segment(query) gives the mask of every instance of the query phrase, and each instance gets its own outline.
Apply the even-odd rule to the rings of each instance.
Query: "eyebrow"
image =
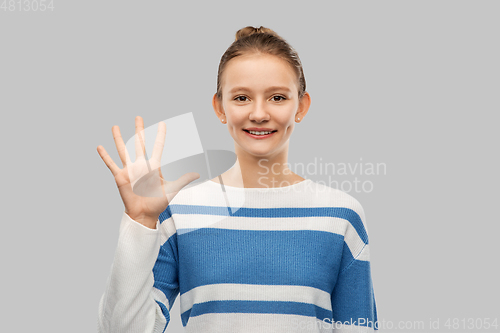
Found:
[[[281,90],[285,91],[290,92],[290,90],[288,87],[275,86],[271,87],[270,87],[263,92],[267,92],[275,90]],[[236,87],[232,89],[228,92],[231,94],[237,91],[251,91],[251,90],[245,87]]]

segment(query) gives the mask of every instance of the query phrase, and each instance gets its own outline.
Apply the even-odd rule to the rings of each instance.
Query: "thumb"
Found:
[[[193,181],[201,177],[200,176],[199,174],[195,172],[191,172],[185,174],[181,176],[176,180],[172,182],[170,182],[169,187],[169,193],[174,195],[174,196],[184,187]]]

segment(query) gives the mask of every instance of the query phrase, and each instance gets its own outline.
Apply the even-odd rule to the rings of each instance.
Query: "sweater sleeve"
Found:
[[[331,295],[333,328],[334,332],[374,332],[378,329],[376,305],[372,280],[371,276],[370,255],[368,241],[368,235],[364,218],[364,211],[357,201],[355,208],[348,214],[349,226],[345,238],[340,271],[337,277],[336,283]]]
[[[99,301],[98,322],[98,333],[159,333],[164,332],[170,320],[170,305],[164,293],[168,293],[172,304],[178,292],[178,268],[175,254],[168,251],[171,247],[161,245],[162,233],[159,219],[156,225],[156,229],[150,229],[135,221],[124,212],[121,220],[118,243],[104,293]],[[154,270],[158,268],[168,271],[155,280]]]

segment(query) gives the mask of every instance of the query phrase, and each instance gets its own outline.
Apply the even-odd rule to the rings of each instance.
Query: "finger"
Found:
[[[99,145],[97,148],[97,150],[100,156],[108,168],[109,168],[113,175],[116,175],[120,170],[120,169],[115,163],[106,151],[103,146]]]
[[[158,168],[159,172],[159,175],[161,180],[164,180],[161,170],[161,167]]]
[[[161,162],[161,158],[164,147],[165,138],[166,134],[166,125],[163,121],[158,124],[158,130],[157,135],[153,149],[152,157],[150,158],[158,160],[160,162]]]
[[[112,130],[113,136],[118,153],[124,167],[128,164],[131,164],[130,158],[129,156],[120,131],[119,127],[115,125],[115,126],[112,127]]]
[[[144,123],[142,117],[138,116],[135,119],[135,129],[136,127],[135,136],[135,144],[136,156],[136,160],[140,157],[144,157],[145,155],[145,148],[144,127]]]
[[[175,181],[172,183],[174,191],[178,192],[179,191],[184,187],[193,181],[201,177],[200,176],[199,174],[195,172],[190,172],[181,176]]]
[[[166,187],[166,182],[163,177],[161,171],[161,167],[158,168],[159,171],[160,181],[162,192],[163,197],[167,197],[168,199]]]

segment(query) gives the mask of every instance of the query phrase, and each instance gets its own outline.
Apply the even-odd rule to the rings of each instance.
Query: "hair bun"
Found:
[[[258,28],[256,28],[252,26],[248,26],[241,29],[236,32],[235,41],[249,36],[254,34],[263,33],[268,33],[277,37],[279,37],[279,35],[275,33],[272,29],[261,26]]]

